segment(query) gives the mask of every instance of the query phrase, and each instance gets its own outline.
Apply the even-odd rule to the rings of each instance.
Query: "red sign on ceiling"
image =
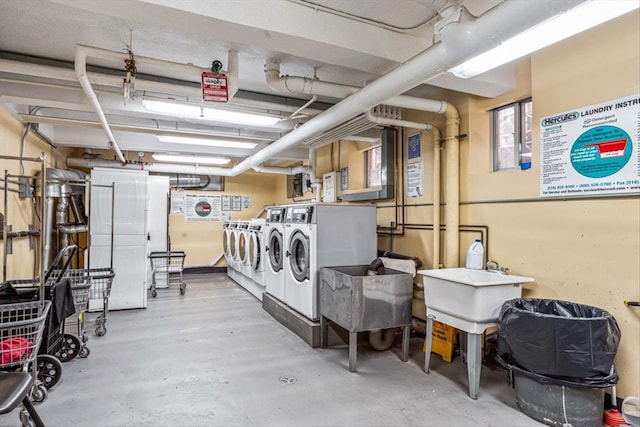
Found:
[[[227,75],[223,73],[207,72],[202,72],[201,83],[203,101],[222,102],[228,102],[228,82]]]

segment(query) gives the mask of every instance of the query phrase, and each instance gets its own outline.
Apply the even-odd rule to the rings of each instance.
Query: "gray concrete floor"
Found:
[[[46,424],[52,426],[352,426],[524,426],[541,425],[519,411],[504,370],[483,368],[479,399],[471,400],[467,394],[466,368],[457,357],[450,365],[434,355],[429,376],[423,372],[422,337],[411,338],[409,362],[399,361],[400,345],[386,352],[371,351],[366,343],[359,346],[357,374],[348,372],[348,350],[346,345],[323,349],[312,349],[263,310],[259,301],[222,274],[185,275],[188,286],[186,295],[181,298],[177,288],[160,292],[146,310],[110,312],[107,335],[97,338],[89,328],[91,355],[85,359],[77,358],[64,364],[62,380],[51,390],[47,399],[36,407]],[[0,426],[19,426],[16,410],[0,417]]]

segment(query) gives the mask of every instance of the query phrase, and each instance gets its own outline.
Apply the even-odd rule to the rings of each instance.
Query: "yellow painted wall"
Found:
[[[223,230],[221,222],[184,222],[184,214],[169,214],[169,227],[172,250],[182,250],[186,252],[185,266],[189,266],[209,264],[223,254]],[[278,197],[278,190],[281,190],[282,183],[286,183],[284,176],[247,172],[237,177],[225,177],[224,192],[201,192],[185,189],[185,194],[222,195],[238,195],[251,197],[251,208],[238,211],[231,212],[231,219],[251,219],[266,205],[273,204]],[[216,266],[226,266],[225,261],[222,257]]]
[[[40,157],[42,152],[46,153],[46,167],[64,167],[64,159],[69,150],[65,149],[54,149],[31,132],[26,135],[24,150],[21,155],[21,142],[25,127],[4,108],[0,106],[0,154],[7,156]],[[7,255],[6,280],[25,279],[34,279],[38,274],[36,264],[36,254],[38,250],[36,239],[36,250],[29,250],[29,243],[28,238],[18,238],[13,240],[13,255]],[[28,225],[32,224],[39,229],[38,217],[35,213],[34,199],[20,199],[17,193],[8,192],[8,200],[7,207],[4,206],[4,197],[0,197],[0,210],[8,216],[8,224],[12,226],[14,232],[28,230]],[[18,175],[39,176],[41,163],[37,162],[24,162],[24,171],[21,170],[21,162],[14,160],[0,159],[1,182],[0,187],[4,187],[4,171],[7,170],[9,174]],[[9,185],[9,188],[16,189],[16,185]],[[4,259],[0,258],[0,267]]]
[[[640,93],[640,15],[636,12],[536,53],[517,64],[517,88],[495,99],[477,98],[446,91],[437,97],[453,103],[460,110],[461,132],[469,135],[460,142],[460,223],[490,226],[488,257],[509,268],[511,273],[534,277],[536,283],[525,288],[525,296],[566,300],[594,306],[607,310],[616,318],[622,332],[622,338],[615,364],[620,377],[619,396],[640,395],[640,310],[623,306],[623,300],[640,300],[640,201],[638,197],[597,198],[583,200],[515,202],[515,199],[538,199],[540,182],[539,127],[533,129],[533,167],[527,171],[515,170],[492,173],[489,110],[514,101],[533,97],[533,123],[539,123],[541,117],[585,106]],[[425,197],[408,200],[406,223],[431,223],[433,210],[432,206],[412,206],[421,203],[431,203],[432,142],[428,132],[423,132],[422,145],[425,179]],[[432,231],[406,230],[404,236],[395,238],[394,248],[398,252],[420,256],[430,266]],[[413,112],[407,115],[408,120],[430,122],[442,127],[442,116]],[[463,232],[460,237],[460,263],[464,262],[465,251],[475,236]],[[388,215],[379,213],[379,224],[386,225]],[[406,137],[416,131],[406,130],[404,145],[406,149]],[[380,238],[380,244],[389,244],[389,238]]]

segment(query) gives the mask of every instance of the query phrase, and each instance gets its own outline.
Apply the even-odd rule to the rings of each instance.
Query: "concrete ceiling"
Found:
[[[266,85],[263,68],[266,60],[275,59],[280,63],[280,73],[361,87],[389,72],[438,41],[433,26],[444,6],[457,2],[441,0],[124,0],[3,0],[0,4],[0,102],[23,121],[40,123],[40,129],[58,145],[106,149],[108,139],[97,122],[97,117],[73,73],[73,62],[77,44],[118,52],[132,51],[133,55],[208,69],[213,60],[221,60],[225,69],[229,50],[237,50],[239,59],[238,93],[229,105],[286,117],[311,99],[311,95],[275,92]],[[122,87],[96,82],[95,76],[125,77],[124,66],[111,60],[92,57],[87,59],[92,83],[119,145],[124,150],[152,152],[180,152],[218,154],[241,160],[340,100],[321,96],[297,119],[285,120],[273,128],[259,128],[154,115],[142,106],[141,98],[149,94],[138,92],[124,104]],[[431,97],[443,87],[483,96],[496,96],[514,86],[513,66],[505,66],[471,80],[459,80],[446,72],[409,91],[409,96]],[[165,131],[253,138],[260,145],[249,151],[234,149],[160,143],[155,136]],[[138,79],[169,81],[198,92],[200,75],[140,66]],[[499,0],[467,0],[460,2],[477,17],[503,1]],[[307,159],[307,149],[297,148],[284,153],[278,158],[298,160]],[[158,98],[187,100],[181,95],[168,92],[152,94]]]

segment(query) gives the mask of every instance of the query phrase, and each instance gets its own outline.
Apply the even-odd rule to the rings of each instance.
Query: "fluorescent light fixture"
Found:
[[[213,157],[193,155],[185,155],[169,154],[155,153],[151,155],[154,159],[160,162],[183,163],[193,164],[212,165],[224,165],[229,163],[230,159],[221,157]]]
[[[552,18],[517,35],[498,46],[467,61],[462,64],[447,70],[456,76],[462,78],[470,78],[524,56],[612,19],[638,8],[640,4],[639,0],[591,0]]]
[[[244,149],[248,150],[253,149],[257,145],[256,143],[230,140],[221,140],[202,138],[165,135],[158,135],[157,137],[159,141],[167,143],[185,144],[205,146],[214,147],[229,148]]]
[[[271,116],[260,114],[234,111],[193,105],[149,100],[142,101],[144,107],[151,111],[162,114],[193,118],[238,124],[261,126],[272,126],[280,121],[280,117]]]

